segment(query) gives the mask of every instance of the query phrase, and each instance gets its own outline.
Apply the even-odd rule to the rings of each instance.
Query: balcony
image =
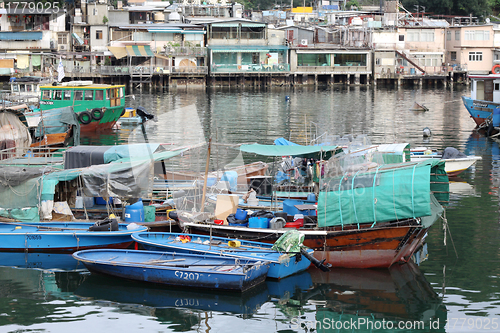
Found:
[[[185,56],[202,57],[206,57],[207,53],[207,49],[204,47],[180,47],[167,46],[164,51],[164,55],[169,56]]]
[[[290,68],[289,64],[283,63],[281,64],[276,64],[270,65],[262,64],[264,65],[258,64],[241,65],[235,64],[213,64],[211,68],[211,73],[280,73],[289,72]]]

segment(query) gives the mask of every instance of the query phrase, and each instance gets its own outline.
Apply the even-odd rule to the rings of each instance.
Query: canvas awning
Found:
[[[116,59],[120,59],[127,56],[127,52],[125,47],[123,47],[107,46],[108,50],[113,54]]]
[[[269,49],[212,49],[212,52],[215,53],[239,53],[237,52],[246,53],[268,53],[270,52]]]
[[[153,57],[154,55],[152,51],[151,50],[149,45],[128,45],[130,46],[126,46],[126,51],[129,56],[149,57]]]
[[[80,45],[80,46],[84,44],[84,42],[82,38],[75,33],[72,33],[72,37],[77,41],[78,45]]]
[[[337,146],[304,146],[296,145],[284,146],[270,145],[252,144],[250,145],[242,145],[239,149],[243,152],[252,153],[264,156],[273,156],[277,157],[286,156],[298,156],[306,158],[318,158],[322,156],[324,159],[326,154],[330,156],[342,151],[342,148]]]

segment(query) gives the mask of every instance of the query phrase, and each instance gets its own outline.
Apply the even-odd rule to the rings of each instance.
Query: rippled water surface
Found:
[[[82,139],[85,144],[107,144],[148,141],[189,145],[203,142],[209,138],[216,142],[233,143],[249,142],[270,143],[281,136],[300,144],[309,142],[312,134],[367,134],[374,143],[410,142],[412,146],[426,146],[438,149],[453,146],[464,152],[483,157],[475,166],[454,179],[450,187],[450,204],[445,208],[449,231],[444,245],[443,223],[439,222],[430,229],[426,247],[427,259],[419,265],[397,265],[388,270],[335,270],[326,274],[314,269],[280,281],[270,281],[242,295],[230,293],[166,288],[90,275],[68,255],[22,254],[0,254],[0,331],[87,332],[134,332],[282,332],[301,331],[336,332],[432,331],[453,332],[500,331],[500,217],[499,212],[500,150],[497,142],[486,139],[473,131],[474,123],[469,117],[460,99],[461,95],[468,94],[466,87],[440,88],[335,87],[323,89],[308,88],[256,90],[178,90],[163,92],[134,91],[135,99],[129,98],[130,107],[143,106],[158,117],[158,122],[149,122],[144,129],[124,126],[119,130]],[[425,104],[429,112],[409,111],[415,101]],[[432,137],[425,141],[421,132],[425,126],[432,130]],[[59,266],[57,272],[48,268]]]

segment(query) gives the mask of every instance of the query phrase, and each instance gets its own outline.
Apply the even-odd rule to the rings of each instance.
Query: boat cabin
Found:
[[[500,74],[491,74],[489,75],[470,75],[471,83],[471,99],[475,100],[492,101],[490,102],[500,103]]]
[[[40,87],[41,93],[40,107],[42,111],[57,108],[72,106],[75,112],[90,110],[97,108],[115,109],[119,109],[123,110],[125,105],[125,85],[94,84],[90,81],[73,81],[62,84],[50,86],[44,86]]]

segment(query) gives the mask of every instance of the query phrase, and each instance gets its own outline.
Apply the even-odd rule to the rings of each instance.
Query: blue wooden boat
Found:
[[[269,263],[259,260],[233,258],[210,255],[182,254],[165,252],[134,250],[106,249],[80,251],[73,253],[73,257],[83,263],[89,271],[133,280],[177,286],[244,291],[264,281],[269,268]]]
[[[271,263],[266,277],[280,279],[305,270],[311,265],[311,261],[299,253],[287,255],[286,253],[281,253],[271,249],[273,244],[249,241],[245,241],[219,237],[213,237],[195,234],[168,233],[162,232],[143,232],[132,235],[132,238],[149,250],[160,251],[169,251],[178,253],[207,254],[239,258],[267,261]],[[309,249],[308,253],[312,255],[314,251]]]
[[[148,228],[141,226],[132,230],[128,230],[126,224],[118,224],[118,230],[114,231],[93,231],[88,229],[95,229],[95,224],[91,222],[45,222],[41,223],[0,223],[0,251],[12,251],[17,252],[21,251],[34,252],[72,252],[83,249],[98,248],[126,248],[133,242],[131,235],[136,232],[144,232]]]

